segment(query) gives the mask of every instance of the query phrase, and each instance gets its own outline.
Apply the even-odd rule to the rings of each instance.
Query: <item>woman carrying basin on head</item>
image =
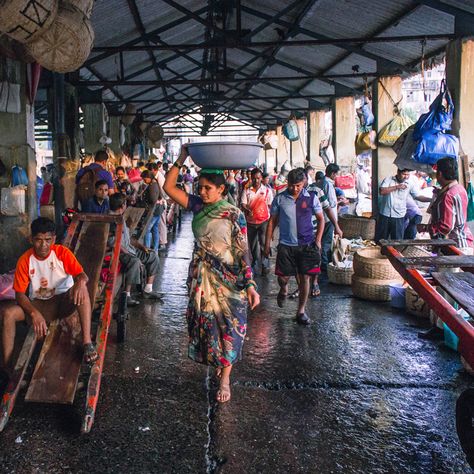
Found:
[[[195,247],[189,273],[188,285],[190,293],[187,315],[189,337],[188,356],[197,362],[215,367],[221,382],[216,400],[223,402],[230,400],[230,374],[234,363],[240,359],[247,326],[247,302],[253,310],[259,303],[260,299],[253,280],[248,251],[245,217],[240,210],[223,199],[226,189],[224,172],[220,170],[202,169],[199,178],[199,196],[187,193],[176,186],[179,171],[188,154],[186,146],[182,146],[180,155],[167,175],[164,190],[177,203],[194,213],[192,227],[195,240]]]

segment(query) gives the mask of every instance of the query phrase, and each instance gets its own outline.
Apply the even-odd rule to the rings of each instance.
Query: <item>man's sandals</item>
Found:
[[[83,345],[83,349],[84,355],[83,354],[84,361],[85,363],[90,365],[95,363],[98,359],[99,358],[98,353],[94,344],[92,342]]]

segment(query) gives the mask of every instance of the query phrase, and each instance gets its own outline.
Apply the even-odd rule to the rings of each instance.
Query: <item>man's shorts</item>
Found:
[[[49,323],[58,318],[65,318],[71,315],[77,308],[74,304],[70,296],[70,291],[66,291],[68,292],[56,295],[51,298],[46,300],[36,299],[31,300],[32,305],[40,312],[48,323]],[[26,320],[28,324],[31,324],[31,318],[26,315]]]
[[[288,246],[280,243],[277,248],[277,253],[275,274],[279,276],[294,276],[298,274],[303,275],[314,275],[320,272],[320,264],[321,260],[320,249],[313,243],[308,245],[294,246]]]

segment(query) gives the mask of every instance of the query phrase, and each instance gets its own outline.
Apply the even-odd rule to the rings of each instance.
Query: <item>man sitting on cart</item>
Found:
[[[32,325],[38,339],[45,337],[48,330],[48,323],[59,317],[67,317],[77,310],[81,323],[85,363],[92,363],[96,361],[98,356],[95,346],[91,341],[91,304],[87,287],[88,278],[79,262],[71,251],[67,247],[55,244],[56,234],[55,224],[49,219],[41,217],[33,221],[31,225],[31,237],[32,247],[21,256],[17,263],[13,285],[16,301],[3,307],[1,312],[3,323],[2,341],[3,345],[3,361],[6,374],[11,372],[11,361],[14,345],[17,322],[24,321]]]
[[[146,283],[143,288],[142,297],[145,299],[161,299],[163,296],[153,291],[153,283],[155,278],[159,271],[159,258],[157,253],[141,244],[135,239],[130,237],[130,233],[128,227],[124,224],[121,243],[120,261],[125,281],[125,291],[127,294],[127,302],[128,306],[136,306],[140,302],[131,297],[131,291],[132,285],[138,285],[142,283],[141,272],[142,264],[145,268],[146,272]],[[110,198],[110,214],[115,215],[122,215],[125,211],[127,207],[126,196],[120,193],[114,193]]]

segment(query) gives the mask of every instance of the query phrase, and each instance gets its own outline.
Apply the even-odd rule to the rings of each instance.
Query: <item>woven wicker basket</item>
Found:
[[[354,272],[352,267],[346,268],[337,267],[333,263],[329,263],[327,268],[328,278],[329,282],[338,285],[351,285],[351,279]]]
[[[427,250],[421,247],[415,246],[410,246],[406,248],[400,253],[402,253],[404,257],[422,257],[431,256],[431,253]]]
[[[12,38],[21,43],[31,42],[43,33],[48,30],[55,19],[58,9],[58,0],[0,0],[0,31],[4,32]]]
[[[82,12],[67,4],[62,4],[55,19],[48,31],[36,40],[28,44],[27,48],[30,53],[36,60],[40,64],[51,71],[63,73],[75,71],[80,68],[89,56],[92,46],[94,38],[94,33],[89,19],[84,16]]]
[[[382,255],[380,251],[380,247],[372,247],[370,248],[360,249],[354,254],[353,263],[354,272],[358,277],[380,280],[393,280],[400,281],[401,277],[393,267],[388,258]]]
[[[391,300],[390,291],[390,284],[398,283],[400,280],[379,280],[360,277],[354,274],[352,277],[352,291],[354,296],[365,300],[386,302]]]
[[[376,222],[375,219],[348,215],[341,215],[338,222],[340,227],[343,232],[345,238],[351,239],[356,238],[361,238],[365,240],[373,240],[375,235],[375,226]]]
[[[64,3],[68,3],[73,6],[84,14],[87,18],[91,17],[94,4],[94,0],[66,0],[67,1]]]
[[[407,287],[405,294],[406,307],[407,313],[420,318],[426,319],[430,319],[430,308],[426,303],[411,287]]]
[[[164,134],[164,132],[163,128],[159,125],[151,125],[146,131],[147,138],[152,142],[154,143],[159,141],[163,138]]]

